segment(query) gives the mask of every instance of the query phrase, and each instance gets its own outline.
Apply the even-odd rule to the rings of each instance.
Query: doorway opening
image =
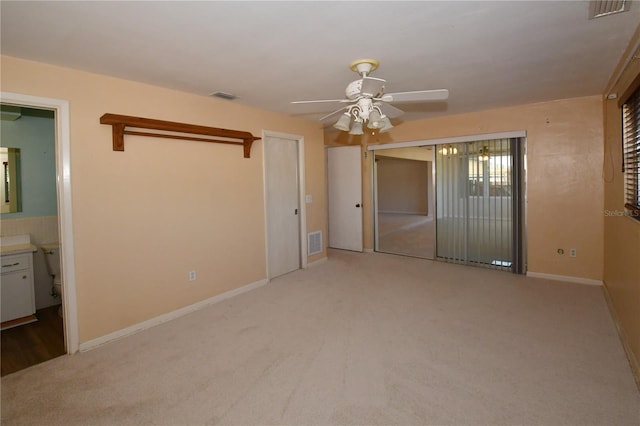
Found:
[[[3,243],[8,242],[3,253],[1,350],[2,354],[2,376],[50,359],[65,354],[64,338],[60,291],[56,289],[47,254],[43,247],[56,245],[55,250],[48,250],[57,255],[55,269],[59,271],[59,249],[58,214],[56,190],[55,134],[55,112],[50,110],[1,104],[2,118],[1,139],[2,151],[15,154],[7,160],[3,196],[4,200],[1,219]],[[31,249],[28,253],[16,255],[12,254],[10,242],[17,239],[31,242]],[[6,274],[4,265],[10,266],[24,261],[25,268]]]
[[[69,101],[7,92],[1,92],[0,102],[14,110],[26,109],[34,111],[36,115],[49,115],[53,117],[53,144],[48,149],[49,158],[53,157],[53,162],[48,163],[48,167],[53,170],[54,182],[51,196],[55,201],[54,220],[50,223],[40,224],[41,229],[36,229],[33,233],[27,229],[21,229],[20,226],[31,226],[26,218],[17,218],[21,221],[11,224],[5,221],[12,217],[8,215],[2,217],[3,224],[2,231],[3,235],[14,234],[27,234],[35,236],[32,241],[36,247],[35,264],[45,271],[45,278],[37,307],[44,306],[41,317],[49,316],[60,321],[57,304],[47,305],[46,297],[51,288],[52,278],[46,270],[43,251],[37,244],[52,242],[57,238],[61,269],[65,271],[61,289],[62,296],[57,299],[57,303],[62,305],[62,326],[58,323],[56,331],[51,331],[45,334],[48,338],[55,333],[63,337],[62,354],[73,354],[79,350],[79,339],[77,315],[75,276],[74,247],[72,223],[72,215],[69,120]],[[27,358],[32,365],[46,360],[24,354],[20,354],[22,358]],[[22,193],[22,207],[33,209],[32,200],[27,202],[27,194]],[[3,370],[4,375],[5,347],[3,340],[2,350]],[[43,171],[36,168],[35,176]],[[27,324],[16,328],[27,327],[32,324]],[[56,352],[52,357],[61,354]],[[22,172],[26,172],[22,164]],[[46,156],[41,151],[40,156]],[[43,241],[45,237],[50,241]],[[33,177],[30,171],[29,178]],[[3,225],[9,224],[8,228]]]

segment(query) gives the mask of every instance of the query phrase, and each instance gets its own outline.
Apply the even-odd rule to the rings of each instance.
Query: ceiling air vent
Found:
[[[623,12],[628,11],[631,3],[631,0],[593,0],[590,3],[590,8],[589,19],[593,19]]]
[[[218,91],[215,92],[210,95],[211,96],[216,97],[228,100],[232,100],[236,99],[236,96],[232,94],[224,92]]]

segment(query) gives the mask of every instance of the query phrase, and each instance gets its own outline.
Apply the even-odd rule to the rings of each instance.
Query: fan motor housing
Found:
[[[350,99],[355,99],[360,95],[362,87],[362,79],[360,79],[349,83],[349,84],[346,88],[345,93],[347,98]]]

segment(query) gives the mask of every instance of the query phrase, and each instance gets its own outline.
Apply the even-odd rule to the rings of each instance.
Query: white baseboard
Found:
[[[640,390],[640,363],[633,351],[631,345],[630,340],[625,330],[622,326],[618,315],[610,295],[607,285],[603,285],[603,291],[608,308],[618,332],[621,341],[629,362],[638,390]]]
[[[362,250],[366,253],[373,253],[374,251],[374,249],[373,249],[366,248]]]
[[[591,285],[602,286],[604,281],[600,280],[596,280],[585,278],[560,275],[551,274],[535,272],[528,271],[526,274],[527,277],[539,278],[557,281],[561,281],[575,283]]]
[[[224,300],[252,290],[268,283],[269,279],[263,279],[212,297],[150,319],[133,325],[86,342],[80,343],[79,350],[83,352],[90,350],[107,343],[133,334],[183,316]]]
[[[323,263],[327,261],[329,259],[326,257],[324,257],[309,263],[307,263],[307,268],[309,267],[316,266]]]

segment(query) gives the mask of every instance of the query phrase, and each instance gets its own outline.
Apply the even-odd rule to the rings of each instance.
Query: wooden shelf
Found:
[[[250,154],[252,143],[262,138],[255,137],[249,132],[203,126],[160,120],[106,113],[100,119],[100,124],[112,125],[113,137],[113,151],[124,151],[124,135],[132,135],[165,138],[196,141],[239,145],[243,145],[244,158],[250,158]],[[148,132],[136,130],[129,130],[126,128],[145,129],[172,133],[166,133]],[[195,137],[194,134],[208,137]],[[213,139],[216,137],[225,139]]]

